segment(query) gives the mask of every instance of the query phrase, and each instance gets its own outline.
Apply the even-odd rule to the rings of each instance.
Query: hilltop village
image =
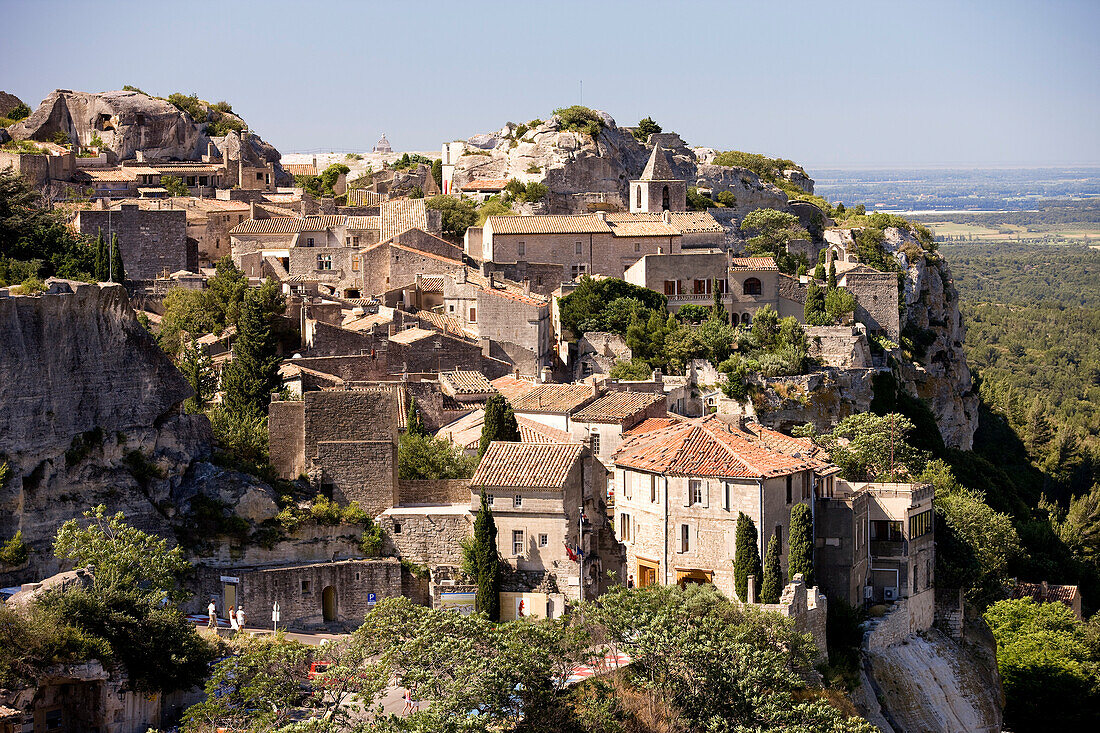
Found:
[[[183,549],[193,567],[180,608],[193,615],[242,607],[262,623],[302,632],[354,631],[388,598],[466,615],[480,609],[500,620],[567,617],[576,605],[624,588],[711,584],[726,597],[785,617],[829,659],[829,607],[874,610],[863,630],[860,713],[886,730],[1000,730],[996,663],[974,662],[961,590],[938,583],[932,485],[907,466],[900,443],[935,436],[947,448],[970,449],[977,423],[977,397],[961,350],[962,328],[950,275],[926,230],[898,218],[830,204],[814,195],[814,182],[794,162],[693,147],[650,121],[624,128],[607,114],[577,107],[421,152],[395,152],[384,135],[368,154],[281,157],[225,105],[154,98],[138,90],[91,94],[59,90],[0,135],[0,167],[40,194],[96,259],[88,282],[70,274],[0,288],[1,366],[0,456],[7,468],[0,486],[0,542],[18,535],[25,552],[0,566],[0,580],[25,602],[71,568],[53,555],[57,527],[99,504]],[[177,698],[136,692],[108,674],[69,668],[0,709],[52,716],[63,688],[86,687],[85,725],[118,732],[157,726]],[[493,522],[494,598],[486,601],[477,548],[486,516]],[[947,695],[957,703],[931,718],[924,701]],[[1044,585],[1035,594],[1073,598],[1076,589]],[[946,659],[956,674],[928,675],[928,664]]]

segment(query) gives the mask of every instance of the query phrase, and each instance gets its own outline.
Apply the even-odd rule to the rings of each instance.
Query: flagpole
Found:
[[[578,521],[578,544],[579,566],[578,584],[579,588],[579,602],[584,603],[583,574],[584,563],[583,542],[583,530],[584,510],[583,505],[579,508]]]

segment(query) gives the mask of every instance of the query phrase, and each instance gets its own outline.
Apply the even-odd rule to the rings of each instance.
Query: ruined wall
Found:
[[[305,473],[307,466],[305,458],[305,421],[303,401],[272,401],[269,406],[268,422],[270,459],[279,476],[285,479],[292,480]]]
[[[341,505],[355,501],[372,516],[396,504],[397,444],[388,440],[375,441],[355,440],[319,441],[316,446],[317,454],[312,463],[314,470],[320,469],[320,487]]]
[[[439,480],[399,480],[399,500],[400,506],[407,506],[441,504],[468,504],[470,500],[470,479],[441,479]]]
[[[111,233],[117,234],[127,279],[136,280],[154,279],[165,272],[171,273],[188,267],[187,223],[185,211],[169,209],[159,210],[143,210],[134,205],[123,205],[122,209],[117,211],[86,210],[78,212],[77,220],[79,231],[83,234],[94,237],[101,231],[109,244]]]
[[[854,316],[857,321],[866,325],[871,333],[881,333],[897,344],[900,339],[901,326],[898,305],[897,276],[892,272],[866,272],[861,269],[843,274],[841,283],[856,299],[857,303]]]

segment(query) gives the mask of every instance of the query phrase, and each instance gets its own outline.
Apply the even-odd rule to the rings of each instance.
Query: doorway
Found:
[[[223,583],[223,594],[222,613],[227,616],[231,607],[236,607],[237,603],[236,594],[237,596],[237,585],[234,583]]]
[[[690,569],[686,570],[677,570],[677,583],[682,589],[688,584],[707,584],[712,582],[713,575],[712,571],[697,569]]]
[[[336,592],[334,586],[328,586],[323,589],[322,596],[322,609],[323,621],[327,623],[336,621]]]
[[[639,588],[643,588],[657,584],[657,564],[641,560],[638,560],[638,571],[637,584]]]

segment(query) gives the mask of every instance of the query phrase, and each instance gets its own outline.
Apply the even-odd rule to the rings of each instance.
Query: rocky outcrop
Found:
[[[945,443],[950,447],[967,450],[971,448],[978,421],[978,396],[964,353],[965,328],[959,308],[959,300],[946,261],[936,253],[923,251],[913,234],[889,227],[885,232],[887,246],[901,266],[904,274],[904,316],[902,333],[915,342],[914,362],[900,358],[898,366],[900,381],[911,394],[927,401],[935,416]]]
[[[0,117],[7,117],[10,112],[17,107],[24,103],[16,96],[4,91],[0,91]]]
[[[205,416],[183,415],[179,405],[192,393],[187,383],[137,320],[121,285],[72,284],[71,291],[37,296],[0,297],[0,425],[0,459],[9,463],[10,475],[0,490],[0,539],[21,531],[31,550],[31,562],[18,579],[39,577],[57,569],[49,546],[59,525],[98,503],[106,504],[110,511],[123,511],[132,524],[151,531],[171,533],[164,510],[190,463],[209,452],[210,428]],[[53,285],[59,291],[71,289],[64,282]]]
[[[454,179],[456,189],[475,179],[517,179],[522,182],[541,181],[550,188],[547,213],[587,213],[594,208],[628,210],[629,181],[639,177],[656,143],[666,149],[675,175],[692,186],[710,188],[715,192],[732,191],[737,202],[731,209],[738,218],[757,208],[786,208],[787,196],[772,184],[762,181],[750,170],[703,163],[678,135],[667,133],[652,135],[647,144],[639,143],[627,129],[618,127],[610,114],[599,112],[604,124],[597,135],[562,129],[559,119],[555,116],[531,129],[524,130],[510,123],[496,133],[476,135],[466,140],[467,154],[458,158]]]
[[[864,653],[864,672],[861,686],[853,696],[853,701],[862,714],[886,733],[925,731],[932,733],[994,733],[1001,730],[1003,695],[995,658],[996,643],[988,629],[969,625],[960,643],[933,628],[884,649]]]
[[[873,397],[873,379],[875,371],[869,368],[839,369],[827,368],[806,375],[769,378],[753,377],[757,389],[747,407],[748,414],[754,414],[761,424],[788,433],[795,427],[811,423],[818,432],[827,432],[838,422],[848,416],[868,411]]]
[[[86,146],[91,144],[93,136],[98,135],[105,147],[122,160],[133,158],[138,150],[148,158],[163,158],[175,160],[197,160],[207,152],[208,143],[213,141],[224,154],[228,145],[231,150],[235,143],[239,151],[240,137],[235,134],[211,138],[206,133],[206,120],[195,120],[166,100],[152,97],[138,91],[117,91],[90,93],[59,89],[51,93],[29,117],[11,126],[9,131],[14,139],[49,140],[56,132],[63,132],[72,140]],[[253,134],[249,134],[249,154],[277,164],[280,157],[279,151]],[[221,113],[234,120],[243,123],[242,119],[231,113]]]

